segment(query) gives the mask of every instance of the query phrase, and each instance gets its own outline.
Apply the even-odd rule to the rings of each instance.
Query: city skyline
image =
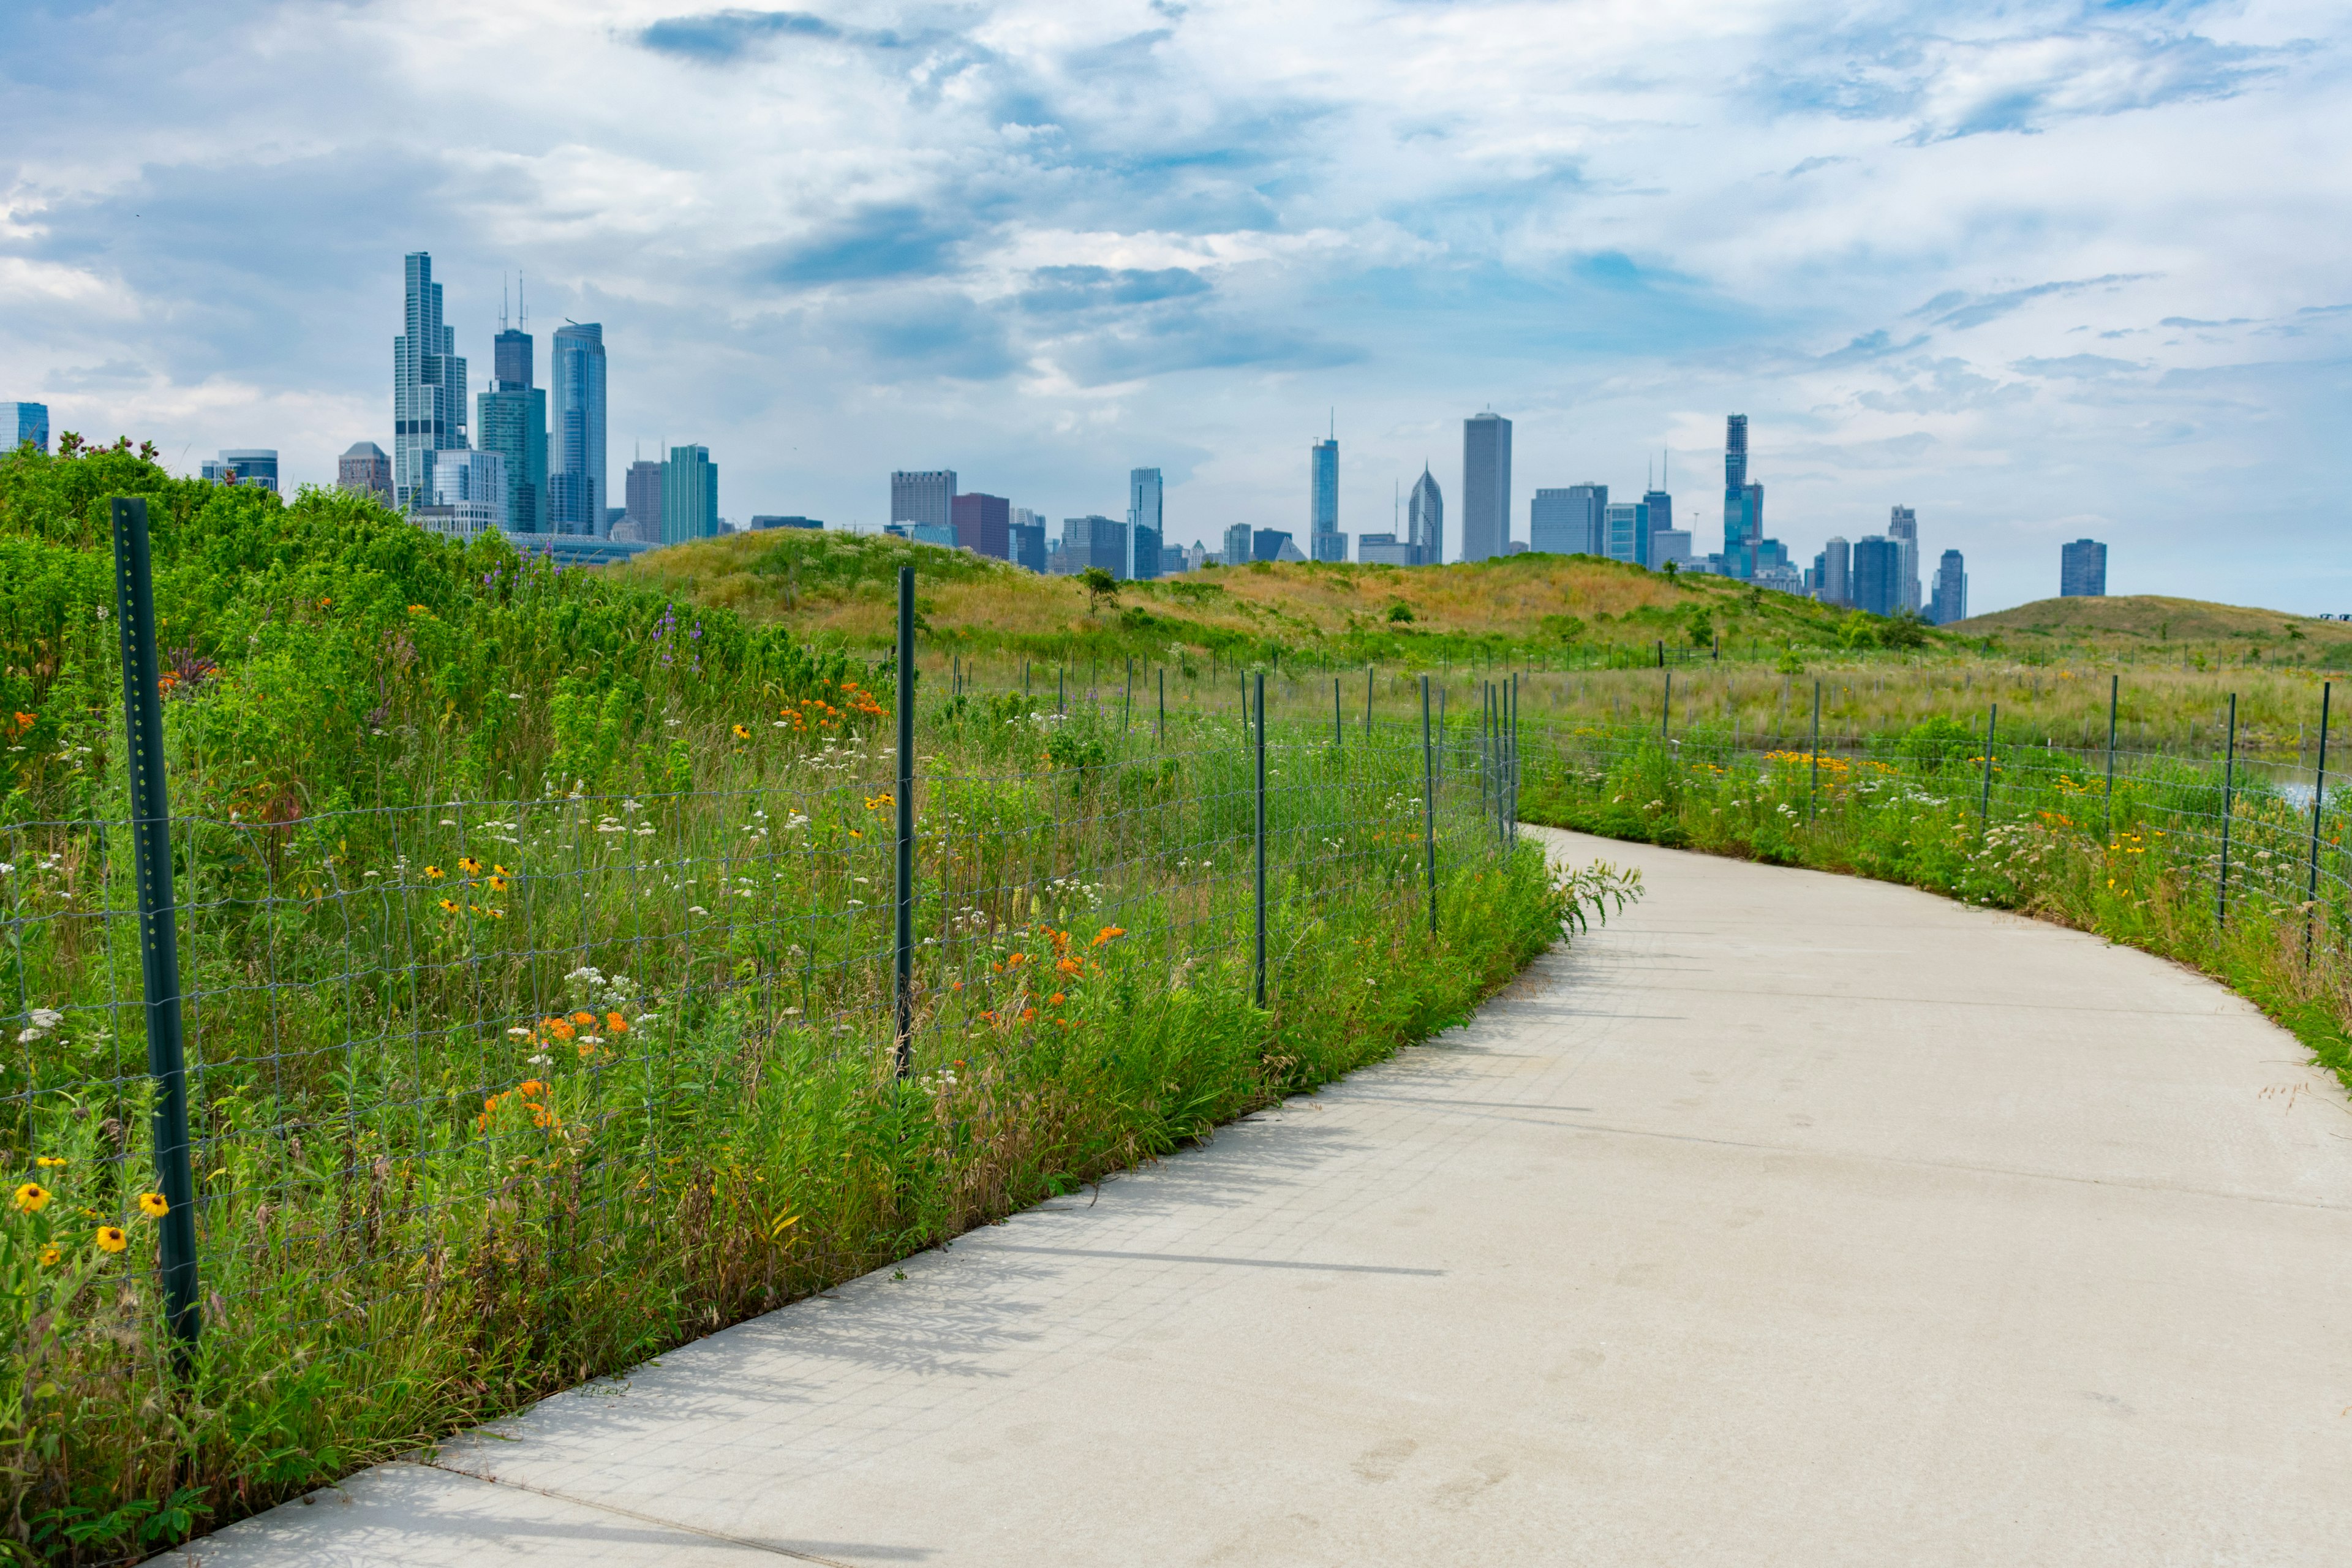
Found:
[[[1055,517],[1113,511],[1129,467],[1160,467],[1171,531],[1187,540],[1233,520],[1297,531],[1297,453],[1339,404],[1343,525],[1356,531],[1425,460],[1458,504],[1457,421],[1488,403],[1515,420],[1521,490],[1596,479],[1633,494],[1630,454],[1668,450],[1702,553],[1715,546],[1708,485],[1727,409],[1773,431],[1769,531],[1794,545],[1880,531],[1893,503],[1918,509],[1927,554],[1962,548],[1979,609],[2047,595],[2057,545],[2086,534],[2116,544],[2113,591],[2179,592],[2319,611],[2342,599],[2329,533],[2334,409],[2352,382],[2352,305],[2325,243],[2351,174],[2321,153],[2352,112],[2335,83],[2352,22],[2269,8],[2027,6],[1959,18],[1915,5],[1834,19],[1784,1],[1731,16],[1530,30],[1497,5],[1275,11],[988,5],[871,27],[845,16],[765,28],[755,12],[533,7],[497,12],[421,0],[394,26],[373,6],[309,14],[239,0],[206,14],[207,70],[191,74],[178,14],[138,0],[110,11],[109,69],[167,85],[125,108],[104,73],[63,70],[90,24],[73,3],[0,16],[0,111],[20,174],[0,244],[0,397],[46,405],[52,432],[154,439],[177,472],[219,448],[277,447],[286,487],[328,482],[354,438],[383,444],[384,255],[432,250],[459,355],[487,361],[504,275],[528,268],[538,320],[599,322],[615,360],[607,426],[621,447],[690,434],[728,465],[729,515],[786,512],[878,528],[874,475],[923,453]],[[2212,557],[2201,498],[2218,494],[2263,548]],[[773,165],[778,135],[827,155]],[[1394,60],[1444,58],[1398,89]]]

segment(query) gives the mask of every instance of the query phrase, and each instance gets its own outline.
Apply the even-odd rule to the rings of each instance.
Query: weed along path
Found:
[[[2352,1462],[2352,1111],[2292,1038],[2215,984],[2098,940],[1892,886],[1553,835],[1564,856],[1639,864],[1649,892],[1612,924],[1541,960],[1517,986],[1444,1040],[1221,1132],[1212,1143],[709,1339],[442,1447],[433,1462],[388,1465],[184,1549],[204,1563],[895,1564],[1649,1564],[2326,1563],[2352,1552],[2339,1480]]]

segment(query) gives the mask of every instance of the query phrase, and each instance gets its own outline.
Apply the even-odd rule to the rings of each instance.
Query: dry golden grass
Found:
[[[2352,644],[2352,625],[2269,610],[2157,595],[2052,598],[1980,616],[1955,625],[1953,629],[1965,635],[2003,634],[2044,637],[2075,643],[2119,645],[2213,642],[2241,639],[2285,642],[2305,641],[2328,647]]]

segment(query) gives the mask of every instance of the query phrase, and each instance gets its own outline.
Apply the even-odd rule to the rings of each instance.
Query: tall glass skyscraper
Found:
[[[2061,596],[2104,596],[2106,590],[2106,544],[2085,538],[2062,545],[2062,572]]]
[[[48,451],[49,415],[46,405],[29,402],[0,403],[0,449],[12,450],[28,440],[43,452]]]
[[[1757,547],[1762,536],[1763,487],[1748,481],[1748,417],[1743,415],[1728,416],[1727,432],[1723,574],[1743,581],[1752,580],[1758,568]]]
[[[1335,437],[1314,443],[1310,455],[1310,501],[1309,559],[1319,562],[1344,562],[1347,557],[1348,539],[1339,529],[1339,447]]]
[[[480,448],[502,455],[507,489],[504,527],[510,533],[554,532],[548,513],[549,475],[546,392],[532,385],[532,339],[522,331],[502,330],[494,340],[495,388],[478,395],[478,433]]]
[[[1947,626],[1968,618],[1967,603],[1967,579],[1962,553],[1957,550],[1946,550],[1941,556],[1929,605],[1931,621],[1937,626]]]
[[[1160,552],[1164,536],[1162,474],[1158,468],[1138,468],[1130,471],[1130,501],[1128,513],[1127,550],[1129,558],[1124,576],[1146,581],[1160,576]]]
[[[1851,600],[1855,607],[1873,615],[1892,617],[1903,607],[1899,579],[1902,553],[1900,543],[1881,535],[1867,535],[1853,543],[1851,553]]]
[[[1464,421],[1464,470],[1460,560],[1476,562],[1507,553],[1511,479],[1511,421],[1487,411]]]
[[[1531,503],[1529,549],[1535,552],[1563,554],[1606,554],[1604,514],[1609,505],[1607,485],[1588,483],[1561,489],[1538,489]]]
[[[1444,507],[1441,492],[1425,462],[1423,473],[1412,488],[1407,500],[1408,541],[1413,551],[1413,563],[1423,566],[1442,563],[1444,557]]]
[[[1902,546],[1904,558],[1898,573],[1904,606],[1916,611],[1922,607],[1922,592],[1918,574],[1919,558],[1916,511],[1912,508],[1897,505],[1891,508],[1890,524],[1885,535]]]
[[[717,469],[705,447],[694,445],[671,447],[662,471],[662,542],[667,545],[719,534]]]
[[[395,505],[430,504],[430,454],[437,450],[467,448],[467,362],[454,353],[454,335],[443,320],[443,287],[433,280],[429,252],[407,253],[404,265],[404,332],[394,342],[394,480]]]
[[[606,532],[606,366],[601,323],[567,323],[553,334],[551,360],[551,446],[548,483],[552,531],[560,534],[597,535]]]

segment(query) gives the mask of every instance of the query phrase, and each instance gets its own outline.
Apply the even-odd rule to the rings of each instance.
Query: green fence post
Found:
[[[156,1089],[151,1131],[158,1183],[169,1206],[160,1224],[160,1260],[166,1321],[177,1343],[174,1363],[184,1375],[199,1339],[201,1322],[182,1002],[179,979],[170,822],[146,500],[118,497],[111,503],[138,911],[149,1069]]]
[[[1665,673],[1662,713],[1661,735],[1662,741],[1670,738],[1670,728],[1672,674],[1670,670]]]
[[[2324,795],[2332,683],[2323,683],[2323,702],[2320,721],[2310,836],[2309,882],[2307,897],[2305,946],[2305,961],[2308,965],[2312,952],[2314,926],[2317,906],[2322,807]]]
[[[1158,670],[1158,697],[1157,742],[1164,747],[1165,736],[1165,667],[1160,667]]]
[[[2226,931],[2226,923],[2233,788],[2236,697],[2232,692],[2228,700],[2228,732],[2221,813],[2221,857],[2217,892],[2217,928]]]
[[[1267,923],[1266,858],[1267,809],[1265,752],[1265,672],[1259,671],[1255,678],[1255,998],[1257,1007],[1265,1008],[1266,994],[1266,927]]]
[[[1343,712],[1340,680],[1335,677],[1333,681],[1334,700],[1334,741],[1335,752],[1340,749],[1343,744]]]
[[[2119,675],[2111,675],[2111,689],[2105,782],[2105,835],[2112,840],[2113,832],[2112,807],[2115,777],[2119,684]]]
[[[1819,785],[1819,770],[1820,724],[1822,696],[1822,682],[1817,679],[1814,684],[1810,757],[1811,780],[1808,811],[1808,821],[1813,820],[1817,815]]]
[[[898,578],[895,921],[895,996],[896,1072],[902,1079],[911,1073],[914,1018],[913,972],[914,775],[915,642],[915,573],[912,565],[901,566]]]
[[[1431,678],[1425,673],[1420,677],[1420,686],[1424,764],[1424,845],[1430,931],[1433,936],[1438,929],[1438,893],[1434,858],[1434,809],[1436,775],[1431,719]]]
[[[1996,701],[1990,707],[1980,805],[1980,837],[1988,830],[1990,800],[1997,726],[1998,705]]]

